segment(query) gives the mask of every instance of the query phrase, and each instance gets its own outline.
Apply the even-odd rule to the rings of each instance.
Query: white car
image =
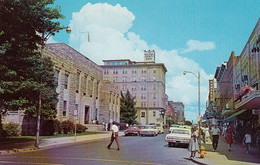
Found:
[[[166,135],[165,140],[165,141],[168,142],[169,147],[170,146],[174,144],[179,145],[177,144],[182,144],[189,145],[189,143],[191,136],[191,130],[186,128],[173,128],[170,133]]]
[[[171,129],[178,128],[180,127],[180,125],[174,124],[172,124],[169,129],[169,133],[173,130]]]
[[[148,126],[144,126],[140,131],[140,135],[143,136],[149,136],[147,135],[153,136],[157,136],[159,132],[154,125],[146,125]]]
[[[153,125],[157,128],[155,129],[158,129],[158,133],[161,134],[165,133],[164,132],[163,125],[160,123],[151,123],[148,125]]]

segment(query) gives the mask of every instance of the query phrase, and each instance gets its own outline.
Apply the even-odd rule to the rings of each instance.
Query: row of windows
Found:
[[[146,91],[147,87],[146,88],[146,84],[142,84],[141,86],[141,90],[144,91]],[[137,91],[137,85],[132,85],[131,88],[132,91]],[[123,86],[123,89],[121,90],[126,91],[127,90],[127,86],[125,83]],[[156,84],[153,85],[153,90],[156,90]]]
[[[141,103],[141,107],[147,107],[147,105],[146,101],[142,101]],[[154,100],[153,105],[153,107],[156,107],[156,102]]]
[[[146,116],[146,112],[141,112],[141,117],[145,117]],[[153,117],[157,116],[156,115],[156,111],[153,111]]]
[[[123,78],[122,76],[122,82],[128,82],[128,77],[124,76]],[[131,83],[132,82],[137,82],[137,78],[138,77],[134,76],[133,75]],[[141,82],[146,82],[146,80],[147,80],[145,76],[142,76],[141,78]],[[119,82],[118,77],[113,77],[113,82]],[[156,76],[153,76],[153,81],[156,81]],[[108,77],[104,77],[104,80],[109,80]]]
[[[115,69],[111,70],[107,69],[104,69],[104,74],[107,75],[109,74],[109,71],[112,71],[113,74],[118,74],[119,73],[119,69]],[[128,69],[124,68],[123,70],[122,68],[122,74],[127,74],[128,73]],[[135,68],[133,69],[131,69],[131,73],[133,74],[137,74],[137,69]],[[141,71],[142,74],[146,74],[147,71],[146,68],[143,68]],[[156,73],[156,68],[153,68],[153,73]]]
[[[86,95],[87,91],[89,94],[91,98],[94,93],[94,91],[93,87],[94,83],[94,79],[92,78],[88,80],[88,75],[85,74],[83,78],[83,85],[82,87],[83,95]],[[64,81],[64,89],[68,89],[69,85],[69,80],[70,74],[66,72],[65,74]],[[77,72],[76,83],[76,93],[79,93],[80,85],[80,73],[82,72]],[[60,70],[56,69],[55,70],[55,74],[54,76],[57,83],[59,82],[59,78]],[[96,95],[98,99],[99,82],[97,82],[94,88],[95,88],[95,97]]]

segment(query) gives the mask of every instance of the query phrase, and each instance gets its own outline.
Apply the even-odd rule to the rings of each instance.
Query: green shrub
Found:
[[[20,134],[20,130],[18,129],[19,125],[19,124],[11,122],[7,123],[4,123],[3,126],[3,130],[6,131],[6,135],[9,136],[19,136]]]
[[[55,119],[54,121],[54,125],[55,133],[61,134],[63,130],[61,122],[59,120]]]
[[[69,121],[71,120],[67,120],[65,121],[64,121],[60,124],[62,124],[63,133],[66,134],[73,132],[74,125],[73,122]]]
[[[87,127],[81,124],[76,124],[76,132],[79,133],[86,132],[84,131],[88,128]],[[75,132],[75,127],[73,130],[74,134]],[[74,124],[74,126],[75,126],[75,125]]]

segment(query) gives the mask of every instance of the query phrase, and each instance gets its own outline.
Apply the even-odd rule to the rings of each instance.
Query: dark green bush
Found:
[[[81,124],[76,124],[76,132],[79,133],[85,132],[86,128],[87,130],[86,126],[85,126]],[[74,134],[75,132],[75,127],[73,130]],[[75,125],[74,124],[74,126],[75,126]]]
[[[55,133],[61,134],[63,130],[61,122],[59,120],[55,119],[54,121],[54,125]]]
[[[66,134],[73,132],[74,125],[72,121],[68,120],[64,121],[60,124],[62,124],[63,133]]]
[[[3,130],[6,131],[6,135],[9,136],[19,136],[20,134],[20,130],[17,128],[19,128],[19,124],[11,122],[7,123],[4,123],[3,126]]]

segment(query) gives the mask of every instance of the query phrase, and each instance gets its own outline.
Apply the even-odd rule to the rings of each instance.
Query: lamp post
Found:
[[[185,71],[184,70],[183,75],[187,75],[185,74],[190,73],[194,75],[198,80],[198,116],[199,114],[198,118],[199,130],[199,142],[201,145],[201,140],[200,136],[201,132],[200,125],[201,119],[200,115],[201,117],[200,108],[200,73],[199,71],[197,76],[195,73],[189,71]]]
[[[45,45],[47,40],[50,36],[56,32],[59,32],[59,30],[66,29],[66,32],[69,33],[71,32],[71,30],[70,26],[65,27],[63,26],[61,27],[57,27],[59,28],[54,29],[51,31],[46,35],[45,36],[45,32],[42,32],[42,36],[41,37],[42,40],[41,45],[41,56],[42,60],[44,58],[43,51]],[[37,125],[36,136],[35,147],[38,148],[39,148],[39,141],[40,125],[40,120],[41,120],[40,118],[41,114],[42,98],[42,92],[40,89],[38,101],[37,118]],[[42,81],[42,76],[40,81],[41,83]]]

